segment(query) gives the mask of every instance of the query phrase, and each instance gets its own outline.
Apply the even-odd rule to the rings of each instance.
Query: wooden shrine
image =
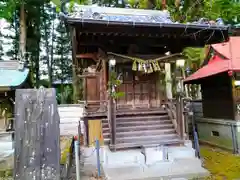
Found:
[[[129,9],[83,6],[79,6],[76,12],[69,14],[63,11],[62,17],[71,29],[72,36],[74,75],[73,83],[83,81],[84,94],[85,114],[84,119],[87,133],[88,135],[88,121],[95,120],[102,120],[102,130],[105,143],[108,143],[113,150],[125,148],[134,148],[149,145],[162,145],[181,144],[185,139],[182,118],[176,118],[176,107],[166,98],[164,76],[164,63],[173,63],[180,58],[183,48],[190,46],[197,47],[204,46],[206,42],[213,43],[221,41],[228,38],[228,27],[224,26],[190,24],[186,25],[172,22],[168,13],[163,11]],[[172,52],[168,55],[165,55],[166,52]]]

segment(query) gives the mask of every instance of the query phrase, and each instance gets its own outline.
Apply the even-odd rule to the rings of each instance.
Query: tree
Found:
[[[55,6],[54,6],[50,3],[45,3],[42,10],[41,25],[41,48],[42,52],[40,60],[42,64],[46,64],[48,68],[43,70],[44,75],[47,75],[48,77],[48,87],[52,87],[53,72],[54,58],[53,60],[54,50],[54,43],[55,29],[55,25],[54,20],[55,22],[56,18]]]
[[[58,55],[56,59],[55,58],[56,64],[56,77],[61,80],[61,92],[63,93],[65,92],[64,87],[64,83],[66,80],[70,80],[72,76],[72,65],[71,48],[70,43],[71,45],[70,39],[70,35],[66,28],[64,23],[61,20],[59,24],[57,27],[56,32],[57,30],[56,44],[57,44],[55,53]],[[63,104],[65,96],[61,96],[61,101]],[[65,91],[68,92],[70,91]]]
[[[3,50],[3,36],[0,30],[0,61],[3,60],[4,53]]]

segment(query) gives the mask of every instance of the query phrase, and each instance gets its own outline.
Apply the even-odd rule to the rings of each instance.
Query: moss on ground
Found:
[[[0,175],[1,179],[3,177],[12,177],[13,175],[13,170],[11,169],[0,169]]]
[[[223,179],[230,180],[239,179],[240,177],[240,156],[234,155],[230,152],[227,152],[220,149],[204,146],[202,146],[200,152],[201,150],[201,155],[204,160],[204,167],[211,172],[211,176],[207,177],[206,180],[225,180]]]
[[[206,146],[202,146],[201,149],[201,157],[204,158],[204,167],[210,171],[211,174],[212,175],[204,179],[207,180],[225,180],[223,179],[230,180],[239,179],[240,177],[240,156],[234,155],[230,152],[223,151],[223,150]],[[65,163],[69,152],[69,148],[71,143],[71,139],[69,138],[62,138],[61,141],[61,163]],[[0,177],[11,177],[12,175],[12,171],[11,169],[3,170],[0,169]]]
[[[60,162],[61,164],[65,164],[67,160],[68,155],[70,151],[70,147],[72,142],[72,138],[68,137],[62,137],[60,138],[61,154],[61,158]]]

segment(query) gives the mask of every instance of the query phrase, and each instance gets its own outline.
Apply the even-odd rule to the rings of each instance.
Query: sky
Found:
[[[2,35],[3,33],[3,36],[12,35],[14,35],[14,32],[11,30],[10,25],[5,19],[0,19],[0,31]],[[3,40],[3,49],[5,53],[11,49],[11,40],[8,39],[3,37],[0,37],[1,40]],[[9,60],[7,56],[2,57],[5,59],[3,60]]]

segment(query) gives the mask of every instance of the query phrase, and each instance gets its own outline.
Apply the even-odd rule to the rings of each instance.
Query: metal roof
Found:
[[[215,44],[211,45],[213,49],[219,53],[227,59],[224,59],[221,57],[217,55],[213,56],[209,61],[208,64],[207,64],[191,75],[184,80],[185,83],[190,83],[197,80],[224,72],[231,71],[240,71],[240,53],[239,49],[240,43],[240,36],[235,36],[237,37],[230,37],[229,41],[224,43]]]
[[[0,61],[0,87],[17,87],[24,83],[27,78],[29,73],[29,69],[24,67],[25,66],[17,61]]]

